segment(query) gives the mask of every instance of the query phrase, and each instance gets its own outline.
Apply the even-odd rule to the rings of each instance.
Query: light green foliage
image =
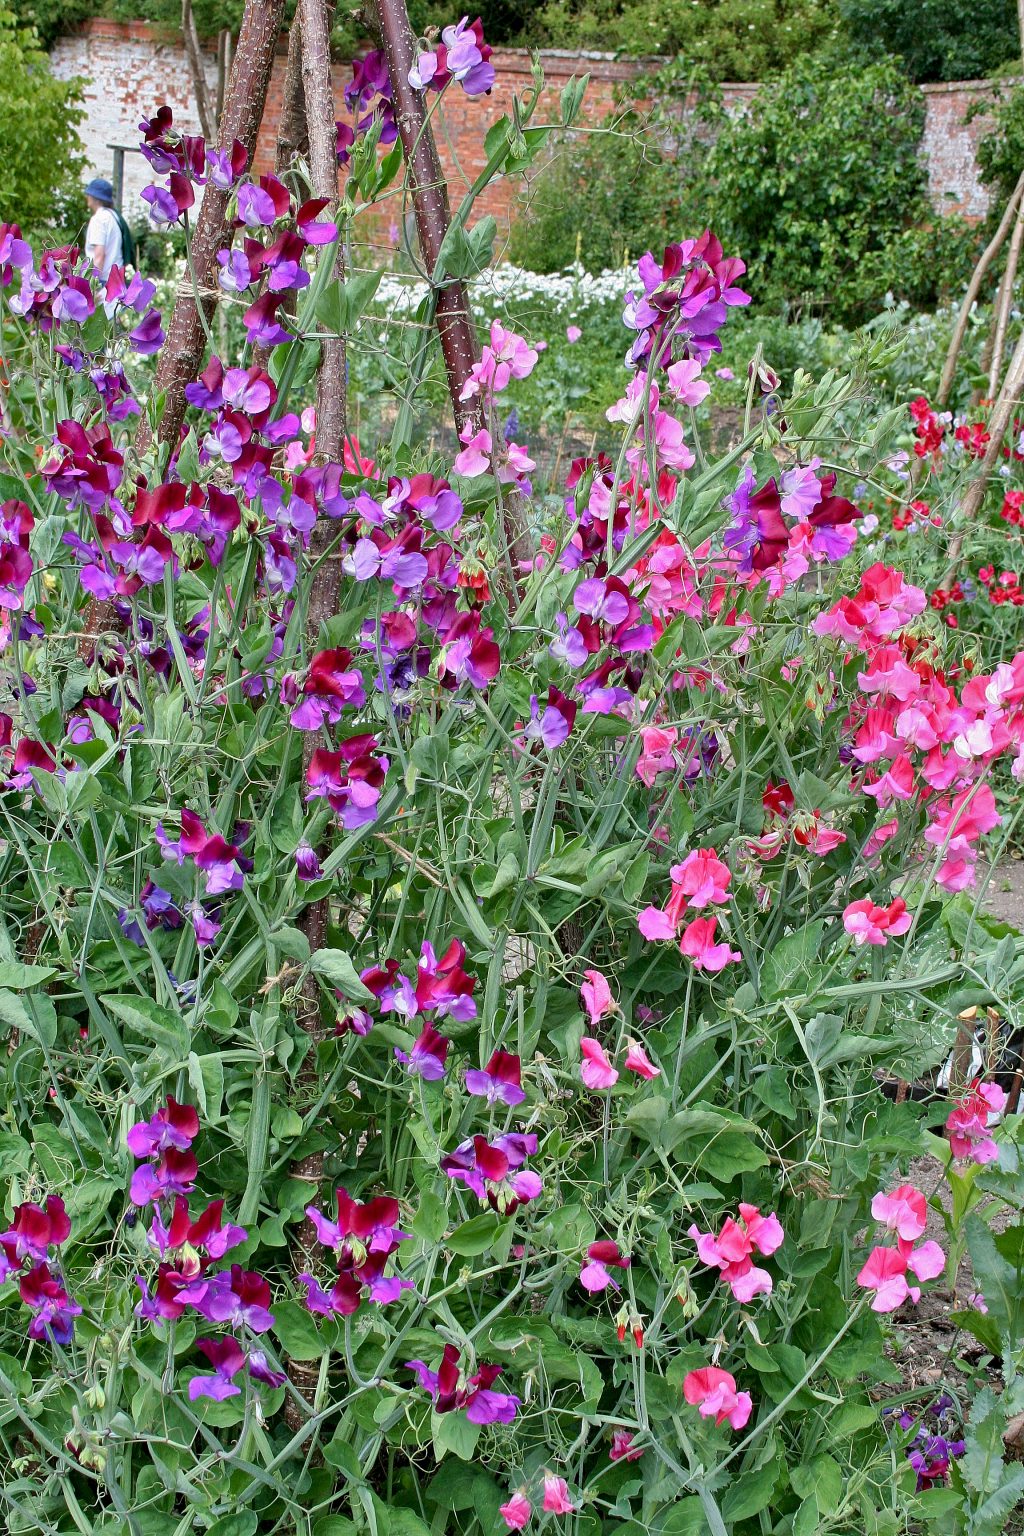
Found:
[[[76,222],[76,214],[85,212],[77,185],[82,166],[75,127],[81,116],[79,85],[53,79],[34,32],[19,25],[11,11],[0,11],[0,220],[19,223],[25,233],[60,232]]]

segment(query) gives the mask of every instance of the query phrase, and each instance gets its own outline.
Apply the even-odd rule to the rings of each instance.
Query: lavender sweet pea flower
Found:
[[[573,594],[573,604],[578,612],[589,616],[598,621],[602,620],[614,626],[623,623],[630,613],[627,599],[619,592],[608,590],[604,581],[599,578],[591,578],[582,582]]]
[[[275,222],[277,215],[273,199],[267,191],[251,183],[247,183],[239,189],[237,201],[238,216],[246,227],[255,229],[272,226]]]
[[[242,293],[252,284],[253,278],[249,260],[239,248],[218,250],[216,259],[221,269],[218,275],[218,284],[224,291],[234,294]]]

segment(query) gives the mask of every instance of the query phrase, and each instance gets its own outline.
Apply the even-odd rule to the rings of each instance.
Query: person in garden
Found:
[[[86,231],[85,246],[92,266],[103,280],[107,279],[113,266],[122,264],[124,257],[124,245],[120,219],[113,207],[113,186],[108,180],[97,176],[89,182],[85,189],[86,200],[90,215]]]

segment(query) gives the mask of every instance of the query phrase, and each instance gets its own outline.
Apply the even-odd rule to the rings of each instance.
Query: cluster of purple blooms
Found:
[[[904,1453],[917,1475],[917,1490],[921,1491],[934,1486],[942,1486],[947,1483],[951,1461],[964,1455],[965,1442],[961,1431],[951,1430],[955,1414],[955,1406],[951,1396],[944,1392],[918,1417],[905,1409],[897,1413],[891,1409],[883,1410],[885,1417],[905,1432],[916,1431]]]
[[[270,1287],[264,1277],[233,1262],[228,1269],[212,1272],[210,1267],[247,1240],[246,1230],[223,1219],[223,1200],[213,1201],[195,1221],[190,1215],[188,1198],[197,1177],[197,1161],[191,1147],[200,1129],[197,1110],[169,1098],[148,1120],[136,1123],[127,1134],[127,1146],[139,1163],[131,1179],[130,1198],[134,1206],[155,1208],[147,1234],[148,1244],[158,1261],[155,1277],[135,1276],[140,1296],[134,1315],[155,1325],[178,1320],[189,1309],[207,1323],[233,1330],[222,1337],[197,1340],[197,1345],[213,1367],[213,1374],[193,1376],[187,1391],[192,1401],[204,1396],[218,1402],[241,1393],[237,1378],[244,1369],[250,1377],[273,1387],[283,1385],[284,1374],[272,1369],[263,1350],[252,1346],[249,1336],[261,1336],[273,1326]]]
[[[101,296],[94,288],[88,262],[76,245],[44,250],[36,267],[31,245],[22,238],[18,224],[0,224],[0,287],[10,288],[18,274],[18,289],[7,297],[9,312],[47,334],[53,331],[70,339],[56,343],[55,353],[77,373],[86,368],[87,358],[79,330],[96,311],[97,302],[104,303],[117,328],[125,332],[130,349],[140,356],[156,354],[165,339],[159,311],[151,306],[156,285],[136,274],[127,279],[123,266],[112,268]],[[109,396],[124,415],[139,411],[137,403],[129,396],[122,369],[104,364],[90,369],[90,377],[104,403]]]
[[[0,1284],[17,1276],[20,1298],[32,1314],[28,1330],[31,1339],[63,1345],[69,1343],[73,1335],[75,1317],[81,1315],[83,1309],[67,1293],[58,1266],[59,1249],[70,1236],[71,1226],[62,1198],[50,1194],[42,1206],[28,1201],[15,1208],[12,1226],[0,1235]]]
[[[147,187],[142,193],[154,222],[161,227],[185,222],[196,197],[196,189],[210,182],[224,192],[235,194],[234,229],[242,234],[241,245],[232,245],[217,253],[220,287],[234,295],[256,294],[243,316],[250,344],[268,348],[293,338],[277,317],[284,295],[309,285],[310,278],[303,261],[308,248],[331,244],[337,237],[337,225],[318,217],[328,205],[328,199],[313,199],[296,208],[288,190],[276,176],[264,175],[256,182],[245,179],[248,160],[246,149],[237,141],[225,152],[208,149],[203,137],[180,134],[174,127],[171,109],[162,105],[153,117],[140,123],[142,153],[162,180]]]
[[[471,97],[489,93],[495,81],[495,71],[489,61],[493,50],[484,40],[482,23],[479,17],[471,24],[466,16],[457,23],[443,29],[440,42],[434,49],[421,49],[409,73],[410,83],[418,90],[440,92],[453,80],[459,83],[467,95]]]

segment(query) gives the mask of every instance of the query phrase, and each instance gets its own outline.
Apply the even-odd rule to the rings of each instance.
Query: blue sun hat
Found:
[[[97,177],[91,180],[84,189],[86,196],[91,196],[107,206],[113,206],[113,187],[111,182],[105,178]]]

